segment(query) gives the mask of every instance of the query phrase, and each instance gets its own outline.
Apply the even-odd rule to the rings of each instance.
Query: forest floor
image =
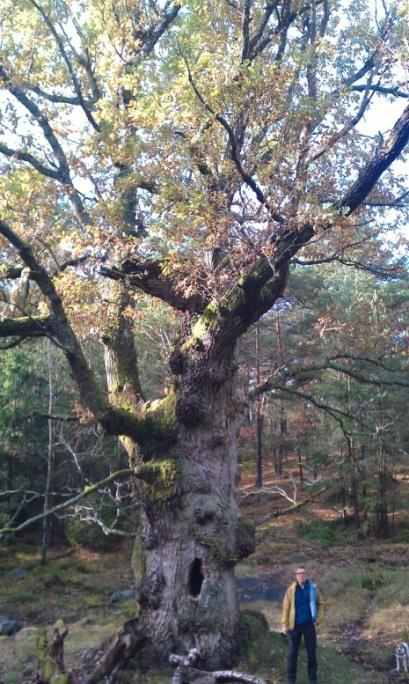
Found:
[[[392,540],[357,539],[355,531],[343,522],[339,511],[325,493],[289,514],[271,518],[257,526],[257,550],[251,557],[237,567],[242,608],[263,612],[272,632],[267,646],[268,654],[255,654],[250,662],[240,664],[243,669],[248,669],[274,684],[283,684],[285,680],[286,643],[279,633],[281,602],[286,586],[292,581],[295,566],[302,563],[307,566],[311,577],[317,581],[326,599],[325,618],[319,632],[319,663],[321,684],[409,684],[409,674],[395,673],[394,648],[397,641],[409,641],[409,544]],[[38,549],[26,536],[0,547],[0,622],[7,617],[20,621],[24,627],[13,637],[0,636],[0,684],[19,684],[35,674],[35,653],[39,633],[46,628],[50,631],[57,620],[63,620],[69,631],[66,643],[66,667],[71,667],[83,652],[113,634],[125,620],[133,616],[134,602],[130,599],[117,600],[113,593],[133,587],[130,566],[131,546],[124,542],[103,553],[63,547],[52,551],[47,565],[41,566]],[[242,514],[259,521],[278,508],[283,508],[289,503],[267,491],[256,493],[253,486],[254,474],[242,476],[240,489]],[[170,680],[170,670],[146,675],[129,675],[122,681],[149,684],[167,684]],[[298,684],[307,684],[305,654],[301,652]],[[283,486],[283,480],[276,480],[270,470],[265,468],[265,489],[275,485]],[[298,502],[310,496],[311,490],[299,486]],[[403,511],[408,503],[403,499],[401,505]]]

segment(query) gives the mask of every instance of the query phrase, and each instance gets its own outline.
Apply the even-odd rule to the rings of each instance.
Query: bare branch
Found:
[[[392,95],[396,97],[409,98],[409,92],[401,90],[398,86],[392,87],[394,86],[388,87],[379,84],[377,85],[372,85],[368,86],[362,85],[355,85],[351,87],[351,90],[359,92],[362,92],[369,88],[369,90],[379,93],[388,95]]]
[[[28,152],[23,150],[12,149],[0,142],[0,153],[19,161],[24,161],[28,163],[43,175],[51,178],[55,180],[61,180],[61,171],[45,165]]]
[[[69,167],[65,153],[47,118],[33,100],[28,97],[24,89],[20,86],[14,83],[13,80],[5,70],[0,62],[0,77],[9,91],[31,115],[38,124],[42,130],[45,138],[53,151],[58,167],[57,175],[51,176],[70,189],[69,195],[70,199],[73,203],[79,217],[84,224],[89,223],[89,218],[78,193],[73,185],[70,175]],[[41,172],[41,163],[36,161],[33,156],[31,163],[35,169]],[[23,154],[28,157],[28,153],[16,151],[19,154]],[[51,175],[48,171],[45,175],[49,176]],[[22,160],[28,161],[28,158]],[[43,167],[48,170],[49,167]]]
[[[54,26],[50,18],[40,5],[34,0],[30,0],[31,4],[37,9],[47,26],[56,42],[61,55],[66,65],[74,86],[75,91],[84,112],[89,122],[97,132],[100,132],[100,127],[93,116],[88,104],[84,99],[79,81],[65,49],[63,41]]]
[[[63,422],[78,422],[79,418],[76,416],[67,416],[47,414],[42,413],[37,411],[33,411],[28,417],[37,417],[42,418],[48,420]]]
[[[379,278],[392,279],[397,278],[401,275],[401,271],[399,265],[393,265],[389,267],[379,266],[368,264],[358,260],[348,259],[335,253],[326,258],[318,259],[304,260],[294,257],[291,261],[291,263],[301,266],[312,266],[335,262],[353,268],[370,273]]]
[[[306,498],[298,502],[287,508],[274,507],[273,511],[267,514],[261,518],[255,520],[254,524],[257,526],[264,524],[270,520],[278,517],[293,513],[310,503],[321,495],[328,491],[329,486],[326,485]]]
[[[51,508],[37,515],[33,516],[16,527],[6,527],[0,528],[0,538],[6,536],[13,535],[19,532],[44,518],[57,513],[67,508],[72,506],[78,502],[114,480],[131,474],[135,477],[138,477],[138,470],[122,469],[123,470],[116,471],[100,481],[92,485],[88,485],[84,490],[74,497]]]
[[[27,337],[18,337],[12,341],[2,344],[0,344],[0,350],[2,351],[14,348],[24,343],[27,339]]]
[[[370,86],[370,82],[364,87],[364,94],[357,112],[340,130],[330,137],[320,150],[313,155],[308,161],[309,164],[316,161],[331,149],[340,141],[357,125],[364,115],[369,106],[374,93],[372,88]]]
[[[252,189],[261,205],[265,206],[268,210],[273,220],[279,223],[284,223],[283,217],[276,212],[270,207],[266,198],[262,190],[251,175],[245,170],[240,159],[239,150],[234,131],[228,121],[221,115],[216,113],[210,105],[205,100],[197,87],[192,75],[188,61],[184,53],[180,50],[181,55],[185,63],[188,75],[189,82],[198,99],[206,110],[220,123],[227,133],[230,145],[230,155],[242,179],[246,185]]]

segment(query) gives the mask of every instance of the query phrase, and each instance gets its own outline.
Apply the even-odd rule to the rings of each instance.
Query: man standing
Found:
[[[303,635],[308,659],[308,674],[310,684],[316,684],[317,680],[316,635],[315,627],[322,618],[323,608],[323,602],[322,597],[315,584],[308,579],[305,567],[299,566],[295,574],[295,581],[288,588],[283,600],[282,623],[282,633],[286,635],[289,647],[287,667],[288,684],[295,684],[296,679],[298,652]]]

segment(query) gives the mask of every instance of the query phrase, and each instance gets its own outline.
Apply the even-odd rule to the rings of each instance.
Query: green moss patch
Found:
[[[267,620],[261,612],[247,610],[242,612],[240,616],[241,646],[240,651],[243,658],[249,669],[255,672],[272,664],[272,643]]]

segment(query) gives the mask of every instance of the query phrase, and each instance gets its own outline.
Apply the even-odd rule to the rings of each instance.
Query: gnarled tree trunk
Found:
[[[238,411],[232,395],[232,379],[219,388],[204,380],[201,392],[189,395],[183,393],[184,381],[176,395],[176,407],[180,424],[177,441],[162,463],[162,487],[148,486],[145,494],[140,533],[134,552],[134,567],[136,571],[140,609],[139,627],[151,644],[149,658],[166,659],[172,650],[183,652],[193,647],[199,648],[206,665],[211,668],[231,664],[237,659],[237,643],[239,611],[234,572],[234,565],[253,550],[254,540],[252,528],[241,521],[235,498],[237,477],[236,438],[236,418]],[[193,424],[200,414],[200,424]]]
[[[186,652],[194,646],[200,650],[202,663],[211,668],[230,665],[237,660],[239,609],[234,572],[234,565],[254,549],[254,528],[241,520],[236,501],[237,469],[236,436],[240,407],[235,396],[234,338],[227,340],[220,333],[221,325],[209,325],[194,318],[169,360],[174,380],[160,411],[151,422],[151,441],[148,465],[152,479],[142,485],[143,509],[140,516],[140,529],[135,544],[133,562],[140,610],[137,631],[145,641],[143,661],[154,662],[167,660],[171,651]],[[166,424],[175,426],[173,444],[161,440],[161,434]]]

